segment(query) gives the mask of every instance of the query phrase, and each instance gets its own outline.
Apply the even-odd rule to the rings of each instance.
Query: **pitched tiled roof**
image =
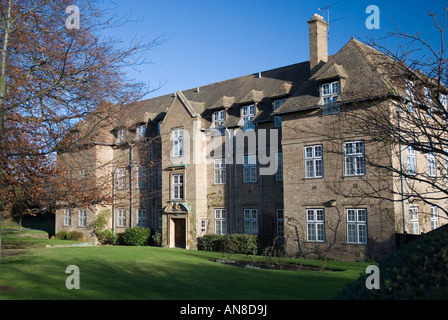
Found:
[[[329,57],[327,62],[320,67],[313,75],[293,92],[292,96],[278,109],[273,114],[280,114],[298,111],[317,107],[322,104],[319,89],[322,82],[338,78],[344,79],[339,97],[337,101],[342,103],[370,97],[377,97],[387,95],[393,92],[381,73],[377,69],[377,67],[369,55],[375,55],[383,59],[387,59],[385,55],[370,47],[352,38],[340,51]]]

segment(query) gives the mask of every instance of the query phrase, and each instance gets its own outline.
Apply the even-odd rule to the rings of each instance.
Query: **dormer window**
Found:
[[[136,133],[137,131],[137,138],[140,139],[144,138],[146,134],[146,126],[145,124],[141,124],[139,125],[138,125],[137,129]]]
[[[424,90],[424,92],[425,102],[430,105],[431,104],[432,104],[431,92],[429,88],[425,87]]]
[[[277,110],[286,100],[287,99],[278,99],[280,100],[275,100],[273,103],[273,111]],[[281,127],[281,116],[274,116],[274,127],[276,128]]]
[[[446,110],[447,108],[447,104],[448,106],[447,99],[447,95],[441,94],[440,95],[440,103]]]
[[[409,100],[413,101],[414,99],[414,95],[413,91],[414,89],[414,85],[413,81],[409,80],[406,80],[406,95],[409,99]]]
[[[124,142],[126,135],[126,130],[125,128],[121,128],[117,130],[117,143],[120,143]]]
[[[241,114],[242,112],[243,126],[243,131],[250,130],[254,130],[255,128],[255,126],[253,122],[252,121],[255,115],[255,105],[250,105],[248,106],[243,106],[242,109]]]
[[[321,95],[322,99],[323,107],[322,106],[323,115],[335,114],[339,113],[339,105],[336,104],[340,91],[340,82],[338,81],[334,81],[334,82],[322,84],[321,91]]]
[[[222,127],[222,125],[226,117],[225,110],[221,110],[213,113],[213,128],[219,130],[220,134],[223,135],[224,133],[225,128]]]

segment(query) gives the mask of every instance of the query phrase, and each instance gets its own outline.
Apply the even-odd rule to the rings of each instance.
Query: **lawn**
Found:
[[[17,237],[7,233],[4,237],[4,243],[11,247],[18,240],[22,249],[13,249],[3,250],[3,258],[0,267],[0,299],[28,300],[79,299],[91,300],[116,299],[125,300],[129,299],[172,300],[275,300],[330,299],[350,282],[355,280],[365,270],[367,263],[326,262],[326,267],[341,269],[344,271],[299,271],[246,269],[212,261],[224,257],[221,253],[153,247],[100,246],[92,247],[44,247],[48,244],[60,244],[60,241]],[[68,265],[76,265],[80,271],[80,290],[68,290],[65,285],[68,276],[65,272]],[[319,265],[319,261],[293,260],[298,263]],[[244,258],[244,256],[232,255],[231,259]]]

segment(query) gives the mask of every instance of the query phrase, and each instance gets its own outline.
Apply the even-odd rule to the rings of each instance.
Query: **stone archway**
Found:
[[[166,226],[165,226],[167,233],[167,247],[172,248],[182,248],[189,249],[189,243],[188,238],[190,221],[189,217],[190,209],[186,203],[182,202],[171,202],[165,207],[164,211],[167,216],[166,221]]]

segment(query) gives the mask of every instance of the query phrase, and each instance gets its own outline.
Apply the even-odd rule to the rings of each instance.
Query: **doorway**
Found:
[[[186,248],[186,219],[182,218],[175,218],[177,219],[172,219],[174,223],[174,246],[177,248]]]

